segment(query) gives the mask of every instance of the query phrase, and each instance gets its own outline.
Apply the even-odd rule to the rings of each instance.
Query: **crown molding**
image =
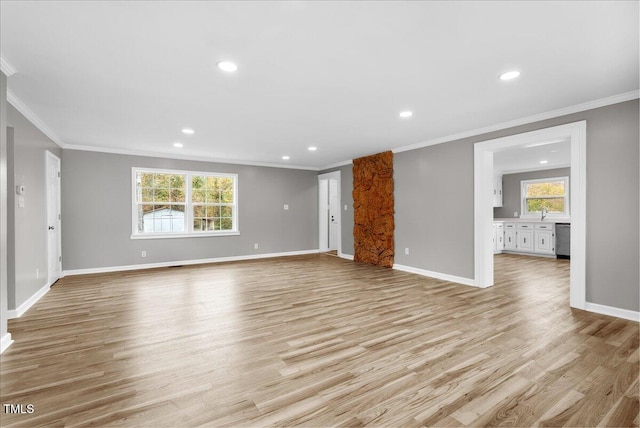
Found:
[[[314,171],[319,171],[319,168],[299,165],[287,165],[270,163],[218,158],[195,155],[184,155],[175,153],[161,152],[153,152],[142,150],[137,150],[114,148],[92,146],[68,144],[64,144],[64,150],[74,150],[124,155],[160,158],[205,162],[266,167],[285,169],[307,170]]]
[[[35,126],[55,143],[62,148],[65,148],[65,145],[60,137],[55,134],[41,119],[18,98],[13,93],[11,90],[7,89],[7,101],[32,123]]]
[[[354,162],[351,160],[348,160],[344,161],[332,164],[319,168],[320,171],[323,171],[328,169],[340,167],[348,165],[350,165]]]
[[[485,127],[467,131],[414,144],[400,147],[393,149],[393,153],[398,153],[462,139],[527,124],[589,110],[640,98],[640,91],[636,90],[600,99],[550,111]]]
[[[17,72],[16,68],[11,65],[4,56],[0,54],[0,70],[8,77],[16,73]]]

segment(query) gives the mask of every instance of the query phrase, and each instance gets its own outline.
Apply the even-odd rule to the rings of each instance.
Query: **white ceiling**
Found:
[[[540,141],[540,142],[500,151],[494,153],[494,172],[501,174],[565,167],[571,166],[571,144],[569,138],[562,140]]]
[[[12,103],[26,106],[64,147],[87,147],[113,151],[137,151],[158,154],[319,168],[380,151],[437,140],[456,134],[639,90],[639,47],[638,2],[589,1],[545,2],[146,2],[1,1],[1,57],[18,71],[7,80]],[[234,60],[240,68],[235,74],[225,74],[215,67],[220,60]],[[511,69],[521,70],[521,78],[507,82],[499,81],[498,74]],[[411,119],[398,119],[398,113],[407,108],[415,113]],[[187,137],[179,131],[188,126],[196,133]],[[173,148],[174,141],[182,141],[183,149]],[[319,148],[313,153],[306,150],[311,144]]]

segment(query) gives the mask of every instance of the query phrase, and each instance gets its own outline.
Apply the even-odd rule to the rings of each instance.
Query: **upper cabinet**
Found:
[[[493,183],[493,207],[502,207],[503,205],[502,175],[495,175]]]

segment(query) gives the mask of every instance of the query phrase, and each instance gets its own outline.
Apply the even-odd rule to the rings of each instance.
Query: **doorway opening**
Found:
[[[586,279],[585,275],[586,265],[586,121],[573,123],[510,136],[476,143],[474,147],[474,245],[475,285],[482,288],[492,286],[494,282],[493,236],[493,175],[494,153],[516,147],[563,139],[570,140],[571,154],[570,191],[571,233],[570,252],[571,256],[570,277],[570,307],[585,309],[586,303]]]
[[[61,228],[61,167],[61,162],[59,158],[50,152],[45,151],[46,171],[47,224],[48,278],[48,284],[52,285],[61,277],[62,273]]]
[[[340,191],[341,185],[340,181],[341,177],[340,171],[337,171],[329,173],[318,175],[319,218],[319,248],[320,252],[332,253],[337,256],[341,256],[341,232],[340,228],[341,220],[341,213],[340,208],[341,198]]]

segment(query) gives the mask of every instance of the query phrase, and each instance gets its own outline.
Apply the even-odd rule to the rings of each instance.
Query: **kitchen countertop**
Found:
[[[539,222],[546,223],[571,223],[570,218],[550,218],[548,217],[541,221],[538,216],[534,218],[494,218],[494,222],[517,223],[541,223]]]

